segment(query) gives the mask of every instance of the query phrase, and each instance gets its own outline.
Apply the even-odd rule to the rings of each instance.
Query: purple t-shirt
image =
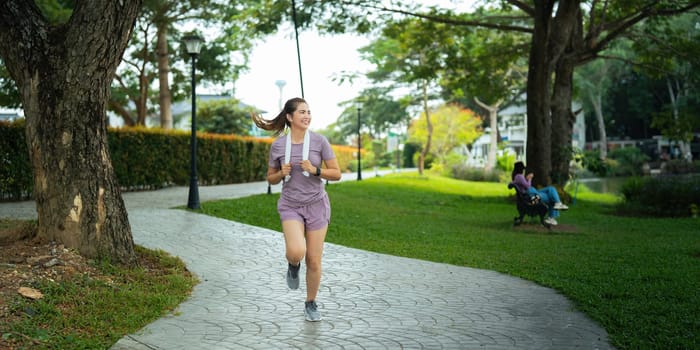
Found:
[[[512,182],[517,186],[518,190],[522,193],[528,193],[530,189],[531,185],[531,183],[524,175],[520,174],[516,174]]]
[[[300,165],[302,157],[303,144],[292,144],[290,160],[292,164],[291,177],[289,181],[284,184],[281,192],[280,199],[289,205],[298,205],[303,206],[314,202],[322,198],[325,194],[325,189],[322,178],[310,173],[308,177],[303,175],[303,170]],[[309,151],[309,160],[316,167],[321,167],[322,161],[335,159],[334,153],[328,140],[322,135],[309,131],[310,140]],[[268,166],[272,168],[281,169],[281,166],[284,161],[286,139],[290,135],[286,135],[276,139],[271,146]]]

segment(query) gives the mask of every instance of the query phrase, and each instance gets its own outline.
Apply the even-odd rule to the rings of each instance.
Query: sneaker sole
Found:
[[[308,322],[318,322],[322,320],[322,319],[320,316],[319,319],[311,319],[310,317],[306,316],[305,319]]]

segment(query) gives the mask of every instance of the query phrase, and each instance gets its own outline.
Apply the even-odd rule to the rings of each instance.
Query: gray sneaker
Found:
[[[300,263],[296,266],[291,265],[293,264],[288,264],[288,269],[286,277],[287,284],[290,289],[295,290],[299,288],[299,273],[300,267]]]
[[[318,307],[315,301],[311,300],[313,301],[309,301],[305,302],[305,308],[304,312],[306,320],[307,321],[313,322],[317,322],[321,320],[321,316],[319,310],[318,312]]]

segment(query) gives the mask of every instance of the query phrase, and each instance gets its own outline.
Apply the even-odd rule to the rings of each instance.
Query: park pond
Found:
[[[579,183],[585,186],[592,191],[600,193],[620,194],[623,185],[630,177],[606,177],[602,178],[596,177],[591,178],[582,178],[578,179]]]

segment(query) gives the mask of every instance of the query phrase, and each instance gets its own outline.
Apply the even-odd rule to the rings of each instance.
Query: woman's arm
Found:
[[[518,174],[514,177],[513,182],[518,188],[521,192],[527,192],[531,186],[529,181],[521,174]]]
[[[272,167],[268,168],[267,176],[267,180],[271,185],[275,185],[281,182],[284,176],[281,171],[280,169]]]
[[[285,176],[291,174],[291,164],[283,164],[281,169],[274,167],[268,167],[267,179],[268,183],[274,185],[280,183]]]
[[[325,169],[321,169],[321,173],[320,177],[331,181],[335,181],[340,180],[341,174],[338,162],[336,158],[324,161],[326,167]]]

